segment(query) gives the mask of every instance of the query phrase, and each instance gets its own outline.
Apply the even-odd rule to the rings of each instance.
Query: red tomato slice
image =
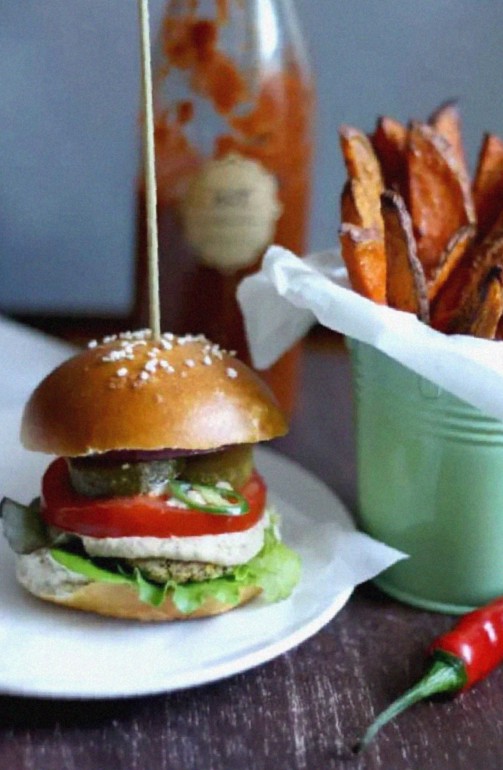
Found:
[[[190,509],[182,509],[170,505],[168,496],[137,495],[129,497],[103,498],[90,498],[75,492],[71,485],[68,468],[64,458],[58,458],[49,466],[42,480],[42,494],[41,515],[45,522],[67,531],[98,538],[138,536],[169,537],[175,536],[179,537],[222,534],[247,530],[257,523],[263,515],[266,499],[266,486],[261,476],[255,470],[240,492],[248,501],[250,508],[249,512],[240,516],[216,515]]]

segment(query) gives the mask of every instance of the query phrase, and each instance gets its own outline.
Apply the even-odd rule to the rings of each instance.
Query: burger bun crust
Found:
[[[65,362],[48,375],[33,392],[24,410],[21,429],[21,440],[26,449],[70,457],[83,456],[115,450],[160,450],[164,449],[209,450],[228,445],[264,441],[286,433],[287,423],[270,390],[248,366],[201,337],[178,337],[163,335],[160,342],[152,339],[119,339],[89,348]]]
[[[208,599],[196,610],[187,614],[181,612],[168,595],[161,607],[155,607],[140,601],[134,589],[125,585],[114,585],[95,582],[81,588],[76,589],[71,595],[64,598],[46,594],[33,594],[39,598],[65,607],[110,617],[148,622],[157,621],[187,620],[212,616],[227,612],[251,600],[262,591],[257,587],[248,587],[240,591],[239,603],[231,605],[219,602],[213,598]]]

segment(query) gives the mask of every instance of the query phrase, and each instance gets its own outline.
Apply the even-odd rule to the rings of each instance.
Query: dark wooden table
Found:
[[[503,766],[503,669],[455,700],[420,703],[383,730],[372,749],[356,758],[349,749],[373,716],[421,675],[427,642],[451,625],[453,618],[404,607],[367,585],[358,589],[343,610],[320,632],[294,650],[258,668],[210,685],[160,696],[108,701],[49,701],[0,697],[0,770],[290,770],[501,770]],[[277,448],[320,476],[353,509],[355,505],[355,459],[353,447],[349,361],[341,344],[319,344],[313,340],[305,360],[301,398],[290,435],[276,444]]]

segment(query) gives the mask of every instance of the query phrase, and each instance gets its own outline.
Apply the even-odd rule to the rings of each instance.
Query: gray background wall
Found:
[[[135,0],[0,0],[0,309],[11,311],[32,310],[121,313],[127,310],[131,294],[133,243],[133,195],[137,160],[138,56]],[[499,0],[296,0],[318,83],[318,144],[310,246],[316,250],[336,243],[338,196],[343,177],[336,130],[343,121],[371,130],[378,114],[389,114],[400,119],[425,118],[444,99],[458,98],[464,119],[467,150],[473,168],[482,133],[489,130],[503,135],[503,3]],[[158,20],[165,0],[150,0],[153,24]]]

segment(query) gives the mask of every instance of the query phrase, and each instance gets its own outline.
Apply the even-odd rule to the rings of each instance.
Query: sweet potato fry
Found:
[[[474,217],[471,199],[467,196],[465,186],[449,143],[429,125],[413,123],[409,131],[407,158],[409,178],[409,207],[414,229],[419,257],[428,279],[433,275],[452,235],[461,227],[473,223]]]
[[[467,225],[456,231],[450,240],[441,258],[437,269],[428,286],[428,299],[432,302],[444,284],[447,282],[468,249],[474,241],[476,231],[474,225]]]
[[[386,259],[386,297],[388,305],[397,309],[416,314],[421,320],[428,322],[429,315],[426,282],[422,266],[418,258],[412,228],[412,222],[403,200],[399,194],[393,191],[385,191],[381,197],[382,212],[384,223],[384,228]]]
[[[489,339],[495,339],[499,322],[503,312],[503,301],[502,270],[498,265],[490,269],[479,285],[473,287],[470,295],[466,297],[461,310],[451,322],[450,333],[464,334]]]
[[[363,228],[351,223],[343,223],[339,230],[342,257],[347,269],[351,285],[356,292],[378,303],[384,304],[386,300],[385,295],[386,277],[386,263],[384,249],[384,242],[381,234],[377,228]]]
[[[495,339],[499,323],[503,313],[503,289],[501,271],[501,267],[494,267],[491,270],[483,288],[481,302],[469,327],[467,333],[477,337],[489,339]]]
[[[431,126],[442,136],[447,140],[451,147],[459,169],[468,181],[469,175],[463,141],[462,132],[461,116],[456,101],[447,101],[441,105],[430,117],[428,121]]]
[[[350,223],[357,226],[362,226],[361,216],[357,210],[354,198],[351,180],[347,180],[344,185],[341,195],[340,206],[341,217],[340,221]]]
[[[373,228],[377,227],[375,220],[376,220],[374,195],[369,193],[362,183],[357,179],[350,179],[345,183],[341,197],[341,222],[346,222],[364,228]],[[377,228],[383,230],[382,226]]]
[[[503,315],[502,315],[499,320],[494,339],[499,340],[503,340]]]
[[[478,163],[473,185],[473,195],[478,224],[478,235],[480,240],[488,234],[503,209],[503,141],[495,135],[486,134],[483,141],[479,155]]]
[[[377,121],[375,130],[371,138],[373,146],[380,163],[385,187],[389,189],[396,189],[401,195],[407,202],[407,165],[406,158],[407,128],[397,120],[383,115]]]
[[[383,227],[380,209],[380,195],[383,190],[383,182],[380,166],[370,141],[364,133],[355,128],[348,126],[342,126],[339,131],[341,147],[351,186],[353,199],[360,220],[352,223],[365,228],[376,228],[382,232]]]
[[[431,304],[431,325],[438,330],[447,333],[452,333],[463,324],[462,319],[470,314],[466,309],[477,295],[477,291],[492,268],[503,265],[503,213],[493,227],[489,235],[480,243],[474,245],[466,251],[455,266],[448,279],[439,289]]]
[[[470,222],[475,223],[476,217],[469,172],[463,140],[461,117],[456,101],[446,101],[430,116],[429,123],[447,142],[451,149],[452,161],[458,173],[463,189],[466,207]]]

